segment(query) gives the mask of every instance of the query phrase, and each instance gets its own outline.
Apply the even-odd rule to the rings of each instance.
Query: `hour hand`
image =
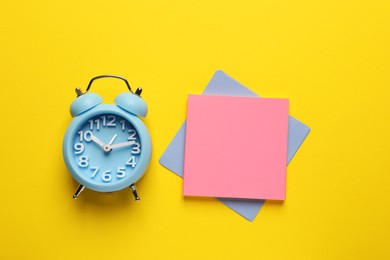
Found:
[[[104,149],[106,145],[105,143],[95,136],[96,135],[91,134],[91,140],[97,144]]]
[[[137,144],[135,141],[126,141],[128,142],[119,143],[110,145],[110,147],[111,149],[123,147],[129,146]]]

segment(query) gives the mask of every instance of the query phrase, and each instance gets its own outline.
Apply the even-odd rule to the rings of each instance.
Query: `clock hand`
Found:
[[[104,147],[106,144],[94,135],[92,133],[91,136],[91,140],[95,142],[97,144],[102,147]]]
[[[112,138],[109,143],[109,145],[112,145],[113,142],[117,136],[117,134],[115,134]]]
[[[130,141],[126,142],[115,144],[110,145],[110,147],[111,149],[123,147],[129,146],[137,144],[135,141]]]
[[[108,152],[112,149],[108,146],[110,145],[107,145],[102,141],[94,135],[91,132],[91,140],[93,141],[101,147],[102,147],[105,152]]]

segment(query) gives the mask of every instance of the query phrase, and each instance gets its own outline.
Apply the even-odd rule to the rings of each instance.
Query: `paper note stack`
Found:
[[[250,221],[254,220],[264,203],[265,199],[284,200],[286,196],[286,166],[291,160],[305,139],[310,130],[307,126],[296,119],[288,115],[288,99],[268,99],[260,98],[256,94],[222,71],[216,71],[202,95],[190,95],[188,101],[187,120],[181,127],[161,157],[159,162],[165,167],[182,178],[184,174],[183,190],[184,196],[213,196],[226,205]]]

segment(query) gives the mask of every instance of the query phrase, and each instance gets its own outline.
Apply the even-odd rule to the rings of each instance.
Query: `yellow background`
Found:
[[[390,259],[388,247],[390,224],[390,168],[389,164],[390,146],[390,78],[390,3],[386,0],[353,0],[287,1],[278,0],[245,1],[2,1],[0,11],[0,85],[1,89],[0,198],[0,259],[157,259]],[[214,199],[185,199],[181,194],[182,180],[158,164],[158,160],[185,118],[187,94],[200,94],[216,69],[221,69],[264,97],[284,97],[290,99],[290,114],[309,125],[312,131],[288,168],[287,199],[284,203],[266,203],[254,222],[247,221]],[[133,87],[143,87],[143,96],[149,106],[149,114],[145,121],[152,135],[154,147],[152,161],[148,172],[138,184],[141,202],[136,205],[129,190],[112,195],[104,195],[86,190],[76,202],[71,198],[77,186],[63,163],[61,148],[63,135],[70,121],[69,106],[75,97],[74,87],[84,88],[93,76],[108,73],[126,76]],[[109,103],[125,88],[121,81],[102,80],[93,87]]]

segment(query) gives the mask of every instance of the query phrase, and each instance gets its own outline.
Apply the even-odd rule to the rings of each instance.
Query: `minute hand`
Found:
[[[130,141],[126,142],[115,144],[110,145],[110,148],[113,149],[123,147],[129,146],[137,144],[135,141]]]

